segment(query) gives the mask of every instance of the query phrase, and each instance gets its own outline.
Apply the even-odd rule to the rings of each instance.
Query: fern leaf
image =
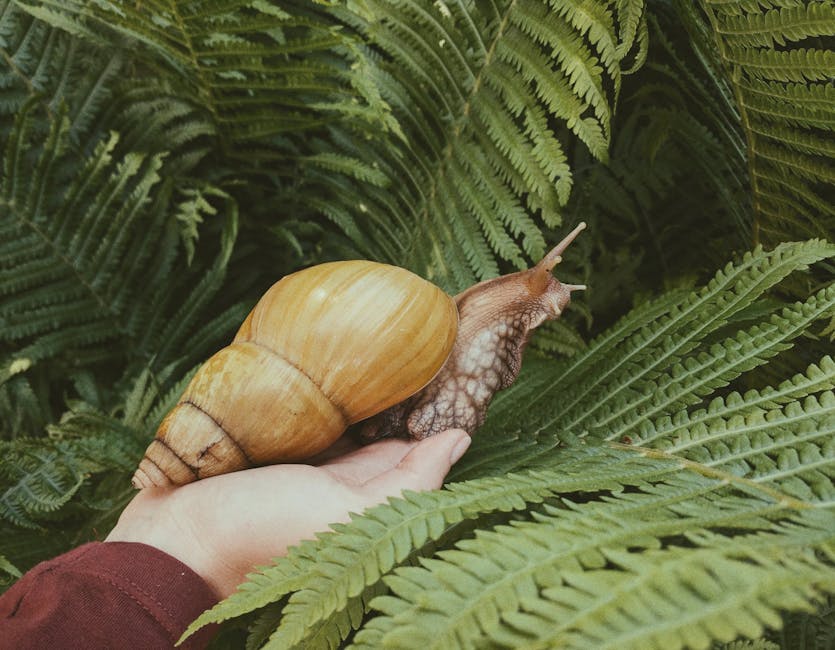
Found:
[[[72,457],[63,458],[57,454],[38,449],[29,454],[13,454],[6,448],[3,466],[3,482],[13,484],[4,491],[0,501],[0,516],[18,526],[36,528],[37,524],[33,518],[33,514],[56,510],[66,503],[83,483],[83,471],[73,462]]]
[[[775,44],[783,46],[792,41],[801,41],[810,37],[827,35],[831,33],[831,28],[835,21],[835,7],[825,2],[811,2],[805,5],[773,9],[765,12],[744,15],[728,16],[719,32],[735,46],[752,45],[771,48]]]
[[[75,141],[89,131],[96,112],[110,96],[109,82],[117,75],[123,64],[122,58],[117,54],[102,59],[90,60],[77,41],[26,14],[11,0],[1,0],[0,5],[0,48],[5,64],[0,72],[0,115],[11,115],[23,109],[28,101],[36,101],[51,114],[56,114],[64,103],[70,124],[70,135]],[[6,123],[0,129],[6,135]]]
[[[6,573],[16,578],[21,577],[21,573],[7,558],[0,554],[0,569]]]
[[[17,132],[9,141],[1,193],[5,209],[4,223],[15,229],[15,236],[0,244],[0,250],[15,250],[24,242],[25,260],[17,256],[15,266],[0,268],[0,293],[6,296],[0,312],[4,340],[18,344],[17,359],[27,359],[30,365],[74,347],[81,347],[124,332],[125,322],[119,318],[128,306],[127,295],[132,285],[122,274],[135,277],[144,273],[140,259],[126,257],[136,265],[126,269],[123,260],[132,234],[139,226],[139,216],[159,178],[160,158],[130,154],[118,161],[112,155],[119,139],[114,135],[100,143],[65,191],[62,204],[47,204],[47,187],[62,186],[69,124],[66,119],[54,121],[50,135],[33,168],[25,169],[29,154],[20,146],[25,140],[30,124],[28,112],[22,112]],[[5,365],[3,379],[8,379],[11,359]],[[149,236],[144,246],[152,246],[156,240]],[[66,327],[59,333],[59,323]]]
[[[0,517],[17,526],[36,528],[44,526],[51,520],[59,520],[68,516],[64,509],[94,474],[116,473],[124,484],[126,472],[132,471],[146,446],[148,433],[157,427],[162,418],[162,407],[177,396],[160,396],[158,384],[146,368],[134,380],[123,400],[119,418],[106,414],[86,403],[74,401],[59,422],[48,426],[49,438],[20,437],[0,443]],[[166,379],[164,371],[157,379]],[[115,505],[124,506],[123,499]]]
[[[714,41],[734,93],[747,143],[747,154],[755,207],[765,236],[772,241],[780,240],[791,227],[795,232],[818,233],[832,232],[835,212],[822,187],[832,183],[830,138],[819,136],[832,133],[833,102],[818,103],[817,98],[832,92],[831,80],[835,66],[835,52],[825,37],[835,31],[835,14],[830,2],[811,2],[770,5],[763,3],[740,7],[721,3],[703,2]],[[692,9],[680,3],[682,13],[693,25],[702,20]],[[824,185],[816,185],[817,179],[827,179]],[[802,155],[792,150],[802,147]]]
[[[117,440],[112,434],[95,437],[89,436],[81,440],[70,442],[61,441],[47,446],[42,441],[20,440],[0,443],[3,451],[3,460],[0,464],[0,484],[3,490],[0,500],[0,517],[18,526],[35,528],[39,526],[38,519],[64,506],[76,493],[91,473],[119,466],[125,471],[132,467],[141,448],[136,441]]]
[[[458,542],[457,550],[440,553],[438,560],[423,560],[423,567],[399,569],[386,581],[394,595],[376,599],[372,604],[385,614],[357,636],[356,647],[395,645],[399,647],[471,647],[489,638],[503,646],[549,647],[559,639],[570,647],[664,647],[683,644],[691,633],[728,642],[740,634],[761,636],[764,624],[774,625],[779,607],[804,607],[823,590],[832,591],[832,570],[814,560],[802,546],[832,544],[831,515],[800,517],[785,511],[792,523],[772,532],[769,520],[780,508],[779,503],[747,497],[735,500],[722,497],[722,483],[690,475],[681,475],[638,493],[624,494],[580,507],[567,502],[568,509],[549,507],[535,521],[478,533],[475,539]],[[715,619],[717,588],[726,593],[722,608],[750,612],[735,625],[728,622],[735,617]],[[682,534],[699,546],[699,550],[666,547],[664,540]],[[727,525],[752,531],[732,538],[703,530]],[[754,558],[759,558],[756,570],[746,573],[744,567]],[[782,563],[782,572],[766,570]],[[722,580],[720,575],[734,575],[738,579]],[[656,605],[662,597],[670,607]],[[614,611],[632,612],[616,618]],[[751,613],[752,597],[757,604]]]
[[[681,411],[672,416],[662,418],[653,423],[645,423],[634,442],[646,446],[665,446],[668,442],[676,439],[686,429],[694,430],[715,418],[728,421],[737,416],[743,416],[747,413],[759,413],[800,400],[808,396],[835,388],[835,362],[829,357],[823,357],[819,363],[810,365],[804,374],[799,374],[775,387],[768,387],[760,391],[751,390],[742,395],[736,391],[725,397],[718,397],[712,400],[708,407],[691,412]]]
[[[803,303],[798,303],[771,318],[767,324],[754,326],[712,346],[708,352],[686,358],[657,380],[646,385],[642,392],[652,394],[649,398],[640,397],[635,401],[623,400],[617,411],[605,412],[596,418],[592,426],[610,440],[619,438],[629,428],[643,418],[649,418],[661,412],[672,412],[679,406],[697,402],[703,397],[726,385],[741,374],[767,362],[769,358],[790,347],[789,341],[806,331],[812,323],[829,315],[835,308],[835,285],[820,291]]]
[[[830,390],[816,398],[811,396],[800,402],[789,402],[784,408],[767,411],[750,408],[747,413],[727,418],[715,417],[678,433],[676,438],[655,442],[662,448],[677,455],[695,460],[709,467],[720,467],[737,475],[750,477],[757,482],[770,482],[786,493],[823,507],[830,506],[835,502],[835,458],[833,454],[832,443],[835,424],[835,398]]]
[[[381,55],[372,72],[409,145],[403,150],[389,150],[349,138],[351,157],[373,162],[398,181],[386,192],[368,191],[360,209],[354,195],[327,195],[331,214],[338,206],[344,222],[358,224],[366,240],[378,238],[368,226],[369,215],[393,214],[406,225],[397,228],[390,239],[399,243],[393,259],[451,290],[460,290],[474,279],[498,274],[497,257],[518,267],[543,253],[545,243],[539,231],[539,224],[557,225],[573,182],[563,131],[578,136],[600,159],[607,156],[612,108],[620,81],[620,62],[631,48],[635,30],[622,28],[612,6],[575,7],[572,3],[550,8],[545,3],[526,0],[484,5],[374,2],[337,14],[359,32]],[[635,5],[623,4],[630,21],[635,21]]]
[[[780,650],[780,647],[776,644],[770,641],[763,639],[756,639],[758,640],[736,641],[722,645],[722,650]]]
[[[357,103],[342,100],[352,85],[356,92],[368,87],[362,80],[351,81],[353,75],[341,59],[346,48],[359,53],[326,15],[302,11],[279,11],[272,3],[241,0],[207,10],[174,2],[158,2],[152,16],[141,8],[118,0],[94,3],[41,0],[21,5],[28,13],[52,25],[106,49],[121,48],[126,42],[140,45],[131,53],[153,66],[160,66],[178,80],[182,91],[206,109],[231,153],[245,154],[239,147],[249,141],[265,142],[274,135],[312,129],[337,119],[361,119],[387,130],[390,121],[377,92],[370,95],[369,102]],[[359,92],[352,98],[363,101]]]

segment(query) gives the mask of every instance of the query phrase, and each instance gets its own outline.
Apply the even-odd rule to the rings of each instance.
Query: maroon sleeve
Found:
[[[0,598],[0,646],[19,649],[68,648],[171,648],[189,623],[205,610],[215,604],[216,598],[204,581],[186,565],[156,548],[140,543],[112,542],[92,542],[37,566],[28,572]],[[205,627],[180,647],[192,649],[205,647],[215,630]]]

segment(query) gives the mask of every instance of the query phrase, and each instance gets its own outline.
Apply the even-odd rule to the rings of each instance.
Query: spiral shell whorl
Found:
[[[242,325],[232,344],[215,354],[197,372],[175,408],[166,417],[133,478],[135,487],[179,484],[256,465],[303,460],[328,447],[349,425],[401,401],[431,381],[452,349],[457,328],[457,312],[453,300],[434,285],[398,267],[362,261],[323,264],[283,278],[266,292]]]

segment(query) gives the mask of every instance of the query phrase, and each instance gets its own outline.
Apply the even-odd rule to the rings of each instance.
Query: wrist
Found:
[[[147,488],[141,491],[128,506],[104,541],[109,542],[135,542],[151,546],[173,557],[184,564],[201,577],[219,600],[226,596],[232,590],[227,587],[228,577],[216,561],[218,554],[212,552],[201,539],[188,516],[183,516],[178,507],[176,488]]]

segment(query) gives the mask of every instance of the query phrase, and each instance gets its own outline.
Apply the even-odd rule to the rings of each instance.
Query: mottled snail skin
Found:
[[[181,484],[258,465],[299,461],[318,453],[332,444],[349,426],[413,395],[436,375],[452,349],[457,329],[457,313],[453,300],[439,288],[402,268],[365,261],[325,263],[285,277],[269,289],[245,320],[232,343],[211,357],[197,372],[174,409],[165,418],[132,479],[135,488]]]
[[[489,403],[496,392],[510,386],[516,379],[521,368],[522,354],[533,330],[545,321],[558,318],[569,303],[571,292],[586,286],[561,284],[551,273],[566,248],[586,226],[582,222],[534,268],[479,283],[455,297],[459,313],[458,335],[449,358],[434,380],[415,395],[379,414],[364,425],[361,436],[367,441],[390,436],[422,439],[450,428],[461,428],[472,434],[483,423]]]

